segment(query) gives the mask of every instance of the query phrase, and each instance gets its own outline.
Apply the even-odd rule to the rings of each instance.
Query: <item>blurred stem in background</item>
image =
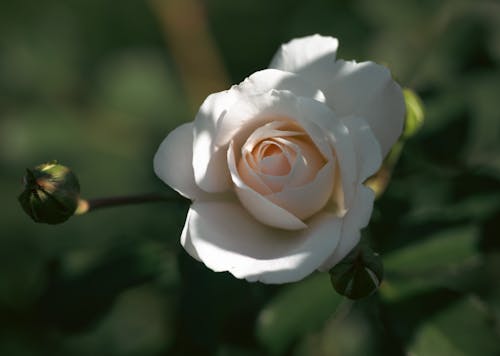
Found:
[[[219,53],[209,30],[205,10],[200,0],[149,0],[150,5],[161,23],[165,37],[179,73],[192,111],[196,112],[202,101],[211,93],[227,89],[230,83]]]
[[[410,88],[418,88],[424,79],[423,74],[432,63],[435,58],[436,52],[440,52],[440,47],[444,43],[443,39],[452,24],[459,19],[466,17],[481,16],[485,18],[491,17],[492,21],[496,21],[496,16],[500,8],[498,1],[490,0],[484,0],[480,1],[443,1],[439,8],[435,12],[428,20],[424,31],[419,30],[418,42],[415,43],[414,53],[420,54],[415,56],[411,64],[406,66],[406,70],[401,74],[400,83]]]
[[[448,28],[450,22],[453,18],[455,13],[461,11],[457,9],[457,4],[449,2],[444,2],[439,9],[429,20],[425,33],[420,33],[418,46],[420,55],[415,56],[414,61],[411,65],[407,66],[407,72],[403,74],[402,83],[410,88],[414,88],[418,84],[421,74],[428,63],[429,59],[435,51],[440,42],[440,38],[445,30]]]

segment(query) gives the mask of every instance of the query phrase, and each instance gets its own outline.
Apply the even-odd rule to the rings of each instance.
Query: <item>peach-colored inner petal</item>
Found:
[[[241,156],[238,163],[238,171],[243,180],[252,188],[263,195],[267,195],[281,191],[287,187],[299,187],[314,180],[319,170],[326,164],[326,160],[306,132],[294,122],[284,121],[281,117],[279,121],[272,121],[256,129],[249,137],[241,149]]]
[[[260,173],[273,176],[286,176],[290,171],[293,164],[293,159],[284,146],[273,140],[265,140],[258,144],[254,149],[252,153],[253,159],[254,162],[258,162],[256,167]]]
[[[285,156],[281,153],[272,155],[263,158],[260,163],[261,172],[268,175],[278,176],[282,176],[287,175],[291,168],[289,163]]]
[[[240,146],[234,153],[235,165],[234,170],[244,184],[271,202],[302,220],[307,219],[322,209],[331,200],[337,201],[340,192],[337,191],[341,185],[335,154],[330,146],[331,154],[325,153],[328,147],[317,147],[317,142],[321,137],[312,139],[307,131],[291,119],[287,121],[280,117],[274,121],[270,121],[255,129]]]

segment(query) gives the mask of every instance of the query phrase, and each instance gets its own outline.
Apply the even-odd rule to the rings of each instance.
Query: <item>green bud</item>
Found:
[[[417,94],[410,89],[406,88],[403,91],[406,107],[406,113],[405,124],[402,136],[403,139],[407,139],[415,135],[419,131],[422,126],[424,122],[424,116],[425,116],[423,103]]]
[[[24,178],[24,184],[25,190],[19,195],[18,199],[23,209],[35,222],[51,224],[58,224],[63,222],[73,215],[78,205],[80,189],[79,183],[76,177],[69,168],[59,164],[55,161],[36,166],[32,169],[28,169]]]
[[[365,241],[361,241],[346,257],[329,271],[332,285],[338,293],[352,299],[359,299],[368,296],[377,290],[383,278],[383,265],[380,256],[372,250]]]

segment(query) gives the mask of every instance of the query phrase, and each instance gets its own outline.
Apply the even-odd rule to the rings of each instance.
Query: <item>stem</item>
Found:
[[[123,196],[100,198],[85,200],[87,199],[80,199],[74,215],[82,215],[95,210],[103,208],[147,203],[158,202],[170,202],[184,200],[184,198],[177,196],[169,196],[156,193],[151,193],[139,195]]]

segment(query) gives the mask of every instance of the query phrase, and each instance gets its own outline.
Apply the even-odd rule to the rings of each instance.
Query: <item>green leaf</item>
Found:
[[[257,323],[257,336],[259,340],[272,355],[282,354],[300,335],[316,329],[322,325],[336,310],[343,298],[334,292],[328,279],[328,274],[325,273],[321,274],[317,274],[296,284],[285,287],[260,313]]]
[[[490,322],[487,309],[481,301],[473,297],[468,297],[461,300],[433,317],[422,325],[417,332],[415,336],[414,341],[410,347],[409,354],[417,356],[444,356],[479,355],[484,356],[500,354],[500,344]]]
[[[443,267],[455,264],[460,264],[465,259],[473,257],[477,254],[475,246],[476,240],[478,233],[478,228],[473,225],[461,225],[461,226],[441,231],[419,243],[405,247],[385,256],[384,259],[384,265],[387,272],[410,273],[424,272],[439,269]]]
[[[473,225],[465,225],[442,231],[418,243],[402,248],[384,256],[384,265],[386,278],[380,289],[382,296],[389,300],[396,300],[438,286],[453,284],[453,278],[459,278],[460,274],[471,267],[475,266],[479,256],[476,246],[476,242],[479,232],[477,227]]]

